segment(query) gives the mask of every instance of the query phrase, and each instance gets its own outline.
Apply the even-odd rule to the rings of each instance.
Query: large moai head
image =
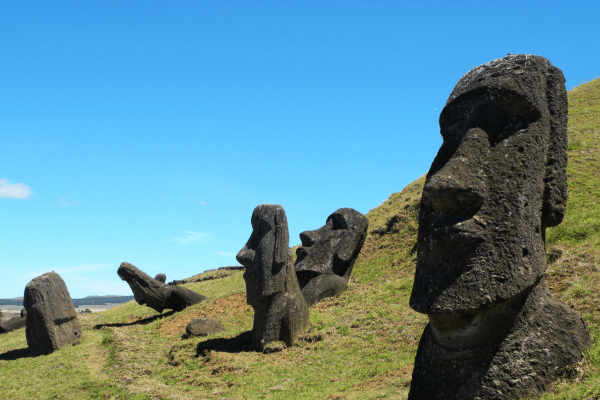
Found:
[[[291,261],[291,253],[289,249],[289,235],[287,218],[283,207],[279,205],[261,204],[254,209],[251,220],[253,230],[247,243],[238,253],[236,258],[246,269],[243,275],[246,284],[247,304],[253,304],[268,296],[280,292],[284,292],[286,280],[284,266]]]
[[[297,276],[304,296],[310,307],[322,299],[341,293],[345,288],[352,271],[353,266],[365,240],[369,221],[363,214],[351,208],[341,208],[328,216],[324,226],[316,230],[303,232],[299,235],[303,245],[296,250],[297,258],[295,266]]]
[[[426,178],[420,207],[418,241],[418,255],[415,279],[410,305],[417,311],[429,314],[465,313],[513,297],[529,288],[542,277],[547,266],[544,246],[545,229],[561,222],[565,211],[567,196],[566,164],[567,130],[567,98],[564,75],[545,58],[528,55],[510,55],[473,69],[460,80],[452,92],[440,116],[440,125],[443,142]]]

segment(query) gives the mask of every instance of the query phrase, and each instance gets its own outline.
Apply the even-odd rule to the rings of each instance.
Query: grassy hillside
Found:
[[[185,285],[210,297],[210,301],[177,313],[166,312],[161,315],[148,308],[130,302],[101,313],[80,316],[84,329],[84,338],[79,345],[66,347],[51,355],[29,358],[23,330],[0,335],[0,397],[14,399],[52,398],[93,399],[204,399],[405,399],[408,392],[417,345],[427,318],[411,310],[408,305],[414,274],[418,203],[424,179],[420,178],[367,214],[370,221],[369,233],[346,293],[324,301],[311,310],[310,320],[313,331],[294,347],[283,349],[273,346],[273,353],[261,354],[251,351],[239,336],[252,328],[252,309],[245,304],[244,283],[239,270],[226,278]],[[583,362],[558,380],[545,399],[600,399],[600,204],[600,151],[600,79],[570,90],[569,140],[569,203],[564,223],[548,232],[549,282],[552,291],[580,313],[590,326],[594,343]],[[190,319],[211,315],[224,323],[227,331],[205,338],[181,339],[181,335]]]

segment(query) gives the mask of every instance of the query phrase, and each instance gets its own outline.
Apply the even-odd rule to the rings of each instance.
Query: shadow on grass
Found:
[[[0,354],[0,360],[8,360],[6,361],[16,360],[22,358],[26,358],[31,357],[31,354],[28,347],[24,348],[18,349],[8,351],[2,354]]]
[[[165,318],[174,314],[176,311],[173,310],[168,312],[143,319],[128,323],[117,323],[99,324],[94,326],[93,329],[101,329],[105,327],[121,327],[137,325],[144,325],[159,319]]]
[[[206,357],[211,350],[214,351],[232,353],[251,352],[255,351],[252,345],[252,331],[247,331],[231,338],[221,338],[211,339],[198,343],[196,350],[197,356]]]

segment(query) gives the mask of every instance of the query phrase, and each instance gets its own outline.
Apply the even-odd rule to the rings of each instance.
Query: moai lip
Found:
[[[546,287],[545,229],[560,224],[564,215],[567,197],[567,98],[564,75],[545,58],[528,55],[511,55],[476,67],[459,80],[440,115],[440,127],[443,143],[427,175],[420,206],[416,273],[410,304],[414,310],[428,315],[430,321],[423,334],[416,357],[409,399],[514,399],[537,396],[549,385],[557,370],[578,362],[590,340],[587,326],[580,316],[551,294]]]
[[[351,208],[342,208],[329,215],[324,226],[316,230],[303,232],[299,235],[303,245],[296,250],[297,258],[295,266],[296,272],[303,295],[309,306],[313,306],[323,299],[340,294],[346,289],[355,261],[359,254],[366,237],[369,221],[363,214]]]
[[[253,212],[251,221],[253,229],[251,236],[246,244],[237,255],[238,262],[246,267],[243,275],[246,285],[247,303],[254,307],[254,323],[252,332],[254,348],[262,352],[269,343],[280,340],[291,346],[307,330],[309,323],[309,314],[308,307],[300,289],[293,265],[289,245],[289,235],[287,219],[283,206],[263,204],[256,207]]]

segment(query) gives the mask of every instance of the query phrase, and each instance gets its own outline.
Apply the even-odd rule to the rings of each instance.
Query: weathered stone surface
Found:
[[[544,275],[546,268],[545,229],[560,223],[564,215],[567,197],[566,165],[567,131],[567,98],[563,73],[542,57],[527,55],[511,55],[472,69],[458,82],[439,117],[443,143],[427,176],[420,205],[417,266],[410,306],[417,311],[428,314],[429,320],[418,349],[409,399],[516,399],[541,395],[554,377],[556,372],[580,360],[590,340],[586,324],[577,314],[548,291]]]
[[[180,311],[191,305],[207,300],[207,298],[189,289],[181,287],[167,285],[152,278],[131,264],[124,261],[120,266],[117,272],[120,278],[128,283],[134,295],[134,298],[138,304],[147,306],[161,313],[165,309],[171,309],[176,311]]]
[[[164,273],[160,273],[156,275],[154,279],[162,283],[165,283],[166,281],[166,275]]]
[[[343,292],[347,285],[353,266],[365,240],[369,221],[362,213],[350,208],[342,208],[329,215],[324,226],[314,231],[305,231],[300,234],[302,245],[296,250],[297,258],[295,266],[297,276],[304,297],[309,307],[314,305],[325,298],[334,296]]]
[[[0,323],[0,333],[6,333],[19,329],[24,328],[26,324],[26,318],[17,316],[5,321],[4,321]]]
[[[54,272],[50,272],[35,278],[27,284],[24,293],[24,306],[26,310],[26,340],[32,355],[48,354],[59,349],[64,346],[78,340],[82,337],[82,329],[66,285],[60,276]]]
[[[25,308],[23,308],[22,307],[20,316],[23,318],[27,315],[27,312]]]
[[[220,332],[224,330],[223,324],[219,321],[215,319],[208,317],[204,317],[191,321],[186,327],[186,332],[183,338],[188,338],[198,336],[206,336],[211,334]]]
[[[287,219],[283,206],[263,204],[256,207],[253,212],[251,221],[253,229],[252,233],[247,243],[239,252],[236,258],[246,269],[243,275],[246,285],[247,303],[251,305],[255,312],[252,334],[254,347],[262,352],[269,343],[280,340],[291,346],[306,330],[309,324],[309,316],[308,307],[300,289],[293,264],[289,247],[289,235]]]

